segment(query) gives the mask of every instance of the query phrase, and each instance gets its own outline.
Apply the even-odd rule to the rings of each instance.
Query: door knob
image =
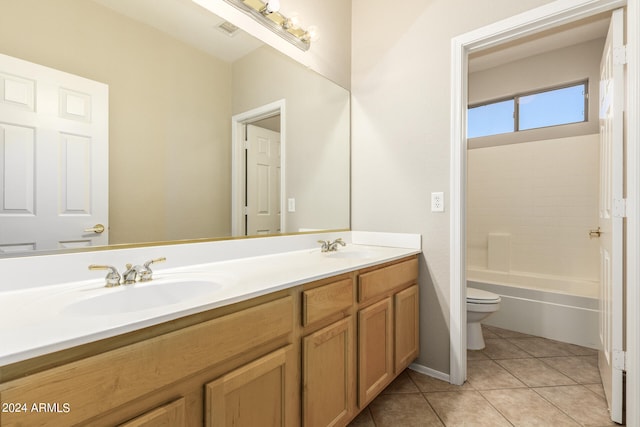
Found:
[[[590,230],[589,233],[589,239],[598,237],[599,238],[602,233],[600,226],[599,228],[598,226],[597,230]]]
[[[93,232],[97,234],[100,234],[104,232],[105,230],[105,226],[101,224],[97,224],[93,226],[93,227],[85,229],[84,230],[85,233]]]

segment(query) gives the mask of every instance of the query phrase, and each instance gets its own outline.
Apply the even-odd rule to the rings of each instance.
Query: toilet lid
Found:
[[[500,302],[501,299],[499,295],[483,290],[474,288],[467,287],[467,302],[475,303],[480,304],[492,304]]]

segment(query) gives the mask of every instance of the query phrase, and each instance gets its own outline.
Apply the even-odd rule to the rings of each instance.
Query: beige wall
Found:
[[[306,25],[315,25],[318,29],[318,39],[311,44],[308,62],[309,67],[347,89],[350,87],[351,71],[350,65],[351,53],[351,2],[347,0],[281,0],[282,9],[284,13],[291,12],[297,12],[302,22]]]
[[[285,160],[286,198],[296,198],[296,212],[286,214],[285,232],[295,232],[301,229],[330,229],[349,228],[350,169],[349,164],[349,93],[342,88],[268,47],[262,47],[233,64],[233,114],[239,114],[281,99],[285,100],[286,147]],[[256,78],[255,69],[260,69],[260,78]]]
[[[420,287],[421,291],[421,351],[418,363],[444,373],[449,373],[449,208],[450,60],[451,38],[469,31],[549,2],[545,0],[525,0],[516,2],[508,0],[407,0],[399,7],[389,8],[389,2],[353,0],[352,41],[352,229],[421,233],[423,241]],[[445,214],[431,213],[428,205],[432,191],[445,191]]]
[[[484,269],[488,267],[488,233],[506,233],[510,235],[510,247],[507,271],[514,271],[595,280],[599,280],[599,241],[588,237],[589,230],[597,228],[598,219],[599,152],[599,134],[594,134],[526,143],[498,146],[468,151],[467,266]],[[500,257],[499,250],[491,255]]]
[[[149,27],[143,26],[89,1],[75,0],[42,1],[37,0],[3,0],[0,30],[0,52],[108,84],[110,92],[110,243],[172,240],[178,238],[230,236],[230,157],[231,69],[229,65],[185,45]]]

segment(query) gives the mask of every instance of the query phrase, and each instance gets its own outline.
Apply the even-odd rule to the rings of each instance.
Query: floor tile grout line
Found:
[[[534,388],[532,386],[531,390],[554,407],[564,414],[579,425],[584,427],[584,424],[580,422],[573,417],[568,413],[558,406],[541,394]],[[557,387],[569,387],[567,386],[554,386]],[[579,384],[578,384],[578,386],[583,386]]]
[[[564,384],[548,385],[552,387],[554,386],[571,385],[576,385],[580,384],[579,382],[555,368],[547,364],[542,361],[539,361],[549,368],[569,380],[575,384]],[[496,362],[504,369],[523,383],[529,388],[538,387],[545,387],[543,386],[533,386],[528,384],[521,378],[508,368],[504,366],[498,362]],[[539,358],[535,358],[517,359],[502,359],[505,360],[528,360],[532,359],[535,360],[539,360]]]
[[[571,354],[540,356],[536,356],[528,352],[523,348],[512,342],[509,339],[501,337],[497,339],[503,339],[528,354],[530,354],[530,357],[512,358],[497,358],[495,359],[485,354],[489,359],[494,361],[500,366],[520,381],[524,383],[517,375],[498,362],[500,360],[535,359],[536,359],[543,363],[548,367],[574,382],[576,384],[540,386],[529,386],[527,383],[525,387],[533,391],[539,396],[579,425],[583,426],[583,424],[538,392],[535,388],[556,387],[572,387],[579,386],[599,397],[603,397],[595,391],[585,386],[588,384],[599,384],[597,383],[584,383],[573,378],[548,363],[544,359],[569,357],[574,358],[590,358],[597,357],[597,354],[584,354],[582,351],[580,354],[570,349],[565,350]],[[529,337],[532,338],[538,338],[562,344],[568,344],[540,337]],[[602,380],[599,375],[600,381],[600,385],[602,384]],[[480,390],[480,393],[484,396]]]
[[[420,394],[427,404],[431,409],[441,423],[444,427],[447,427],[447,425],[440,415],[435,409],[431,403],[425,395],[427,393],[420,392]]]
[[[414,385],[423,398],[427,403],[438,419],[442,424],[444,427],[448,427],[447,426],[445,422],[438,413],[433,406],[426,396],[426,393],[422,391],[418,385],[407,371],[407,376],[409,379]]]
[[[552,357],[546,357],[547,360],[548,359],[562,357],[573,357],[571,358],[578,357],[594,357],[592,356],[554,356]],[[567,374],[564,374],[567,376],[577,383],[582,385],[583,384],[588,384],[577,380],[573,378]],[[602,384],[602,380],[599,369],[598,369],[596,365],[595,367],[598,372],[599,383]],[[553,366],[548,363],[548,361],[542,360],[541,361],[550,367],[554,368]],[[540,359],[545,359],[545,358],[537,358]],[[590,383],[593,384],[595,383]]]
[[[481,390],[478,390],[478,392],[483,399],[496,411],[512,426],[516,425],[510,421],[508,417],[504,413],[494,406],[488,398],[483,394]],[[504,389],[495,389],[498,390],[506,390]]]

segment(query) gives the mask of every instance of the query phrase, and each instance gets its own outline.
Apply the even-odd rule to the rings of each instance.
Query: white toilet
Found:
[[[490,292],[474,288],[467,287],[467,295],[466,299],[467,311],[467,348],[470,350],[482,350],[485,346],[481,326],[481,321],[500,309],[499,308],[501,299],[499,295],[494,294]]]

